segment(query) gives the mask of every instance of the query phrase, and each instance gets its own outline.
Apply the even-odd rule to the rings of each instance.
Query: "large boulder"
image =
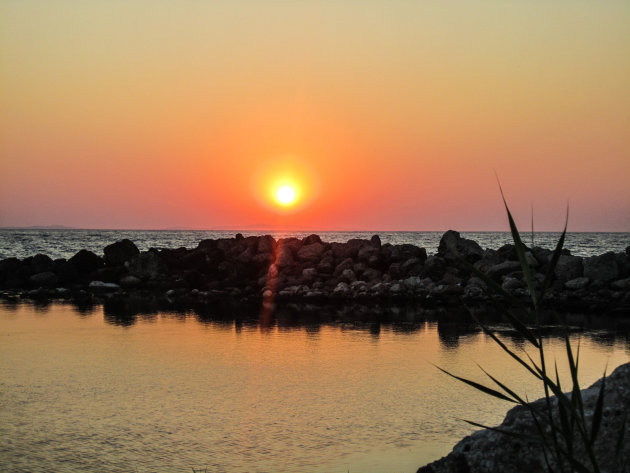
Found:
[[[482,258],[484,251],[476,241],[462,238],[458,232],[451,230],[449,230],[441,237],[438,248],[438,255],[450,261],[458,260],[460,257],[472,263]]]
[[[619,269],[616,255],[612,252],[608,252],[601,255],[584,258],[583,263],[583,268],[584,276],[596,281],[608,282],[620,278]]]
[[[124,239],[108,245],[104,249],[104,261],[107,266],[122,266],[125,262],[129,261],[140,253],[140,252],[136,245],[129,239]]]
[[[145,278],[152,279],[165,272],[166,270],[166,266],[164,262],[156,251],[153,251],[149,251],[141,252],[129,262],[128,267],[129,273],[134,276],[141,278]]]
[[[583,271],[582,258],[577,256],[567,255],[561,254],[555,268],[555,275],[558,280],[564,282],[584,276],[583,275]]]
[[[290,247],[279,243],[276,247],[275,264],[279,267],[288,267],[293,265],[294,261],[293,254]]]
[[[32,274],[42,273],[52,271],[54,265],[53,261],[49,256],[42,254],[38,254],[30,258],[26,258],[24,262],[28,264],[29,268],[29,272]]]
[[[297,258],[302,261],[307,261],[312,262],[319,261],[325,249],[324,245],[320,242],[315,242],[310,244],[306,244],[299,249],[297,253]]]
[[[32,275],[29,279],[29,284],[33,287],[40,288],[38,287],[52,288],[57,287],[60,281],[58,276],[54,273],[50,271],[46,271]]]
[[[101,258],[94,253],[88,250],[82,249],[68,260],[69,264],[74,266],[79,273],[83,275],[96,271],[100,267],[102,266],[102,262]]]
[[[503,423],[496,430],[486,429],[478,431],[460,441],[449,455],[437,461],[418,469],[416,473],[475,473],[498,472],[525,473],[548,471],[543,451],[539,443],[529,441],[527,437],[540,438],[529,408],[518,406],[508,411]],[[603,415],[598,434],[593,449],[601,471],[619,471],[613,452],[622,429],[626,429],[626,438],[630,431],[624,415],[630,410],[630,362],[617,368],[606,380]],[[588,432],[592,421],[601,384],[601,380],[581,392],[582,396]],[[546,402],[544,398],[530,404],[531,408],[538,413],[537,417],[543,428],[548,433]],[[583,448],[576,448],[575,453],[578,460],[585,465],[591,465]],[[620,458],[630,458],[630,442],[625,441],[622,446],[622,454]],[[553,455],[548,455],[552,471],[560,471]],[[557,412],[557,400],[552,398],[552,412]],[[573,445],[580,446],[581,440],[576,437]],[[546,445],[551,448],[552,442],[547,438]],[[515,434],[511,435],[499,432],[499,430]],[[556,423],[561,422],[556,418]]]

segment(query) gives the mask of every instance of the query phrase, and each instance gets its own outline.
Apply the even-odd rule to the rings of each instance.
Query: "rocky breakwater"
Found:
[[[489,472],[516,473],[544,472],[548,470],[542,446],[534,440],[540,439],[540,433],[533,420],[530,410],[523,406],[517,406],[508,411],[503,423],[497,428],[501,431],[487,429],[478,431],[460,441],[449,455],[437,461],[418,469],[416,473],[485,473]],[[602,472],[626,471],[621,466],[630,460],[630,423],[627,418],[627,414],[630,409],[630,362],[617,368],[606,380],[601,423],[593,447],[595,457]],[[602,379],[583,391],[582,396],[587,427],[590,431]],[[546,421],[548,413],[545,399],[541,399],[530,404],[548,435],[551,429]],[[579,451],[576,446],[575,455],[578,461],[587,466],[592,466],[583,447]],[[560,467],[553,455],[547,455],[552,471],[567,471],[567,466]],[[615,449],[622,431],[624,440],[619,457],[615,458]],[[554,397],[551,405],[555,423],[559,423],[556,397]],[[581,440],[576,434],[574,446],[580,445]],[[547,447],[552,448],[551,439],[545,439]]]
[[[369,302],[378,299],[390,301],[419,301],[425,305],[440,304],[482,303],[488,300],[483,281],[471,273],[468,262],[492,277],[513,295],[527,299],[528,293],[514,247],[508,244],[496,250],[483,249],[474,241],[463,238],[456,231],[448,231],[441,238],[437,254],[428,256],[425,249],[409,244],[382,244],[377,234],[370,239],[352,239],[344,243],[323,242],[316,234],[302,239],[292,238],[275,239],[270,235],[202,240],[195,249],[151,249],[141,252],[131,240],[123,240],[105,247],[102,256],[83,249],[69,259],[56,259],[40,254],[23,259],[9,258],[0,261],[0,288],[5,298],[61,299],[125,297],[131,295],[150,295],[180,302],[181,306],[230,298],[245,302],[266,300],[281,301]],[[592,311],[606,310],[630,314],[630,247],[623,253],[609,253],[584,259],[564,250],[555,272],[555,279],[547,297],[550,305],[567,310]],[[542,282],[551,257],[550,249],[532,247],[526,254],[538,284]]]

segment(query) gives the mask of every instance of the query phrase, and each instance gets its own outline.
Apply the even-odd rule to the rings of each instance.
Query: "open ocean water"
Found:
[[[132,240],[141,251],[151,248],[176,248],[180,247],[193,248],[203,239],[232,238],[237,232],[246,236],[266,234],[260,231],[214,231],[192,230],[173,231],[169,230],[78,230],[0,229],[0,259],[11,257],[23,258],[40,253],[46,254],[53,258],[69,258],[83,248],[101,255],[105,246],[125,238]],[[277,239],[292,236],[300,238],[316,233],[326,242],[345,242],[352,238],[363,238],[368,239],[375,234],[380,236],[382,243],[401,244],[406,243],[424,247],[429,255],[436,253],[443,232],[310,232],[267,232]],[[567,234],[565,246],[572,254],[580,256],[592,256],[610,251],[623,253],[630,244],[630,233],[594,232],[576,232]],[[477,241],[482,248],[496,249],[507,243],[512,243],[510,232],[461,232],[461,236]],[[559,237],[559,232],[536,232],[534,236],[534,245],[553,249]],[[525,232],[522,236],[525,244],[531,245],[531,236]]]

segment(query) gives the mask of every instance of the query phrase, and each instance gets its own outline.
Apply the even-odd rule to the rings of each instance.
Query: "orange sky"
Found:
[[[159,2],[151,1],[99,2],[6,0],[0,3],[0,226],[61,225],[94,228],[245,228],[252,225],[358,230],[507,230],[494,172],[498,173],[518,223],[528,228],[532,203],[538,230],[558,230],[562,225],[567,200],[571,208],[569,230],[630,231],[630,2],[624,1],[590,2],[545,2],[291,1]],[[301,188],[299,203],[291,212],[273,205],[269,196],[275,176],[291,175]]]

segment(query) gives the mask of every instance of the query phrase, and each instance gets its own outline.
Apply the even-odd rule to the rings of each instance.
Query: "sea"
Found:
[[[353,238],[369,239],[373,235],[378,235],[382,243],[401,244],[412,244],[425,248],[429,255],[436,254],[440,239],[444,232],[364,232],[330,231],[320,232],[312,231],[272,232],[183,230],[140,230],[44,229],[0,229],[0,259],[11,257],[23,258],[40,253],[45,254],[53,258],[69,258],[83,248],[101,255],[104,247],[119,240],[126,238],[134,242],[141,251],[151,248],[195,248],[202,239],[233,238],[238,232],[245,236],[271,234],[275,239],[290,237],[302,238],[316,232],[326,242],[345,242]],[[594,256],[610,251],[623,253],[630,244],[630,233],[610,232],[574,232],[567,234],[564,247],[576,256]],[[460,232],[463,237],[477,241],[481,247],[495,249],[513,241],[510,232]],[[538,246],[551,249],[555,247],[560,234],[551,232],[536,232],[522,235],[524,243],[530,246]]]

